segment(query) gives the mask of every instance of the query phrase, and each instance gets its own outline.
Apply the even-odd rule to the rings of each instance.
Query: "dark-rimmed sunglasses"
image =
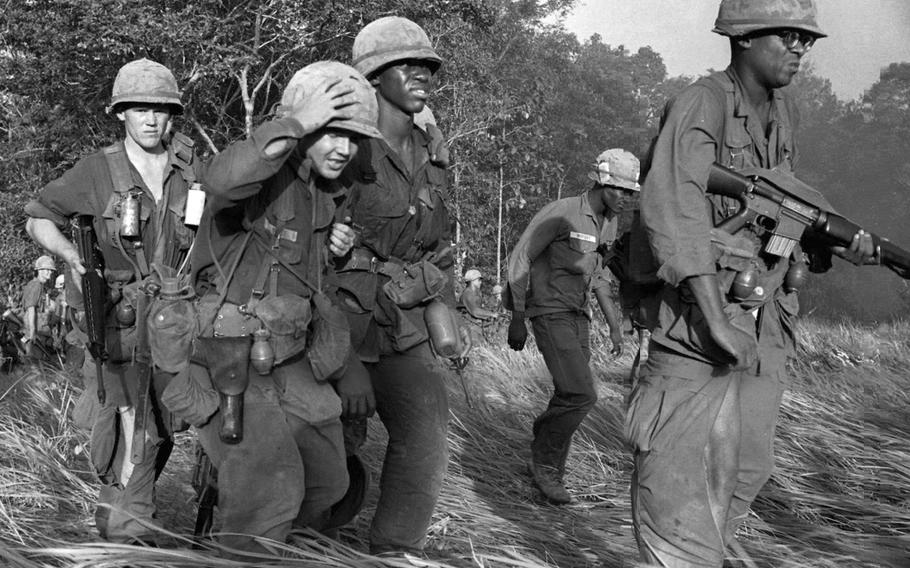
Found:
[[[816,37],[810,34],[792,30],[781,30],[774,33],[780,38],[784,45],[788,50],[792,50],[796,48],[798,44],[801,44],[806,52],[810,51],[816,40]]]

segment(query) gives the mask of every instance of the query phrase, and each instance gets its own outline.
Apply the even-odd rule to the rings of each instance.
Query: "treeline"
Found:
[[[431,104],[453,152],[451,204],[458,220],[458,249],[463,267],[480,267],[491,282],[530,216],[549,200],[582,192],[588,185],[585,174],[597,153],[609,147],[623,146],[642,157],[655,130],[663,103],[692,79],[668,76],[661,56],[647,47],[632,53],[595,35],[581,42],[557,23],[576,0],[360,0],[351,2],[280,0],[29,0],[4,6],[0,67],[0,284],[25,282],[37,252],[25,234],[22,207],[35,191],[91,150],[110,143],[123,135],[119,121],[103,113],[117,69],[126,61],[145,56],[171,67],[182,87],[188,111],[175,126],[194,138],[202,152],[211,152],[244,135],[267,117],[293,71],[320,58],[348,61],[354,36],[363,25],[382,15],[403,15],[423,25],[445,60]],[[894,65],[868,93],[868,103],[837,101],[828,81],[806,72],[792,88],[799,96],[803,119],[801,177],[823,189],[843,213],[910,246],[910,231],[899,221],[910,197],[910,65]],[[889,312],[906,312],[910,306],[901,281],[869,268],[858,275],[847,269],[836,278],[815,279],[805,296],[818,313],[884,318]],[[883,303],[869,312],[869,297]]]

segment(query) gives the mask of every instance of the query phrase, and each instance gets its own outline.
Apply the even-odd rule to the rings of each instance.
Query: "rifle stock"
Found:
[[[754,169],[738,172],[713,163],[708,177],[707,192],[735,199],[740,202],[740,209],[736,214],[722,222],[718,227],[733,233],[749,223],[756,223],[763,219],[771,221],[759,224],[772,232],[772,239],[786,231],[788,238],[799,238],[807,230],[827,244],[848,247],[859,230],[863,230],[871,236],[874,245],[880,249],[881,263],[903,278],[910,279],[910,252],[896,245],[887,239],[873,233],[835,212],[833,208],[819,192],[788,174],[774,170]]]
[[[108,357],[105,341],[105,330],[107,286],[104,276],[104,261],[99,249],[91,215],[78,215],[74,220],[74,240],[86,271],[81,278],[83,299],[86,317],[86,331],[88,338],[88,350],[95,363],[97,383],[97,395],[100,405],[105,403],[106,395],[103,378],[103,366]]]

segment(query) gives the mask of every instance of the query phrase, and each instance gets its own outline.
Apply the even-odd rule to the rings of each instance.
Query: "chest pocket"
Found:
[[[563,250],[554,250],[554,254],[551,258],[554,268],[559,268],[573,274],[592,274],[599,256],[597,252],[597,237],[589,233],[578,231],[570,231],[565,241],[566,247],[559,247]]]
[[[755,165],[756,158],[753,146],[753,141],[745,127],[745,118],[741,117],[728,117],[727,120],[730,127],[727,131],[724,141],[724,146],[721,157],[721,162],[729,167],[737,170]]]
[[[303,255],[303,237],[297,229],[288,226],[284,226],[279,230],[275,223],[271,221],[267,217],[263,219],[264,234],[267,241],[274,244],[277,238],[278,248],[278,257],[283,261],[289,264],[297,264],[301,262]]]
[[[420,226],[415,240],[420,242],[425,250],[434,249],[437,245],[438,241],[447,235],[450,231],[448,210],[445,203],[446,175],[443,169],[429,165],[427,165],[426,176],[426,184],[418,193],[418,205],[420,209],[419,216]]]
[[[359,193],[354,211],[354,219],[362,226],[361,233],[362,242],[383,256],[389,256],[398,234],[411,215],[407,187],[397,188],[382,179],[377,179],[369,185],[359,185],[357,189]]]

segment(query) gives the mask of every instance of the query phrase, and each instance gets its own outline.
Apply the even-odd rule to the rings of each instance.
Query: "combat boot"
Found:
[[[566,504],[572,501],[571,496],[563,484],[562,477],[558,469],[554,467],[545,465],[537,464],[532,459],[528,463],[529,470],[533,478],[535,484],[545,496],[547,499],[556,504]]]

